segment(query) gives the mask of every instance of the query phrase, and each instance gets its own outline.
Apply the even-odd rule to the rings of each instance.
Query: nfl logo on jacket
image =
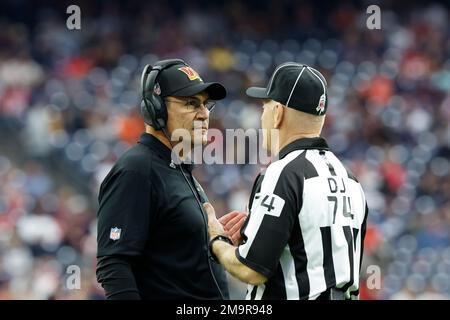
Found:
[[[121,233],[121,229],[116,227],[112,228],[111,227],[110,235],[110,239],[115,240],[113,241],[120,239]]]

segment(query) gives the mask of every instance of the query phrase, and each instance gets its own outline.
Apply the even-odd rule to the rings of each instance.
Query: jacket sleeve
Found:
[[[147,178],[134,171],[118,171],[107,178],[102,185],[99,197],[98,223],[97,228],[97,256],[98,260],[97,271],[97,280],[104,287],[107,299],[136,299],[140,298],[133,271],[133,262],[143,253],[148,237],[150,220],[152,215],[151,196],[151,185]]]
[[[132,270],[132,266],[133,262],[131,258],[123,256],[106,256],[98,259],[97,267],[97,271],[96,273],[98,282],[102,284],[106,294],[106,298],[112,300],[136,300],[141,299]]]

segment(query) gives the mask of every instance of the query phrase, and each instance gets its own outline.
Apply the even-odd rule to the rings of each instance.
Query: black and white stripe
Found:
[[[258,286],[249,285],[246,299],[315,299],[331,288],[341,289],[347,299],[358,298],[360,265],[362,256],[367,210],[364,194],[359,183],[346,169],[333,153],[324,148],[315,148],[316,140],[312,139],[312,145],[292,150],[279,160],[271,164],[267,169],[256,181],[252,191],[250,215],[242,232],[245,242],[235,251],[238,259],[251,268],[265,275],[269,279],[264,285]]]
[[[292,88],[287,101],[286,104],[287,107],[289,107],[289,103],[291,99],[292,95],[296,88],[297,84],[299,81],[305,69],[305,66],[303,66],[300,71],[298,76]]]

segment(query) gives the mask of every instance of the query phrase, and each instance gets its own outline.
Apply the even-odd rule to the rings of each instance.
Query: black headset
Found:
[[[163,99],[161,98],[159,90],[160,90],[159,85],[156,81],[158,76],[163,70],[175,65],[187,65],[182,59],[169,59],[160,61],[156,66],[146,65],[143,71],[141,79],[142,96],[141,109],[141,113],[145,122],[153,127],[157,130],[162,130],[166,128],[167,118],[167,110]]]
[[[163,99],[161,98],[159,85],[156,81],[158,76],[163,70],[175,65],[179,65],[180,64],[188,66],[182,59],[169,59],[160,61],[156,66],[146,65],[143,71],[141,79],[142,98],[141,107],[141,113],[144,119],[145,123],[152,126],[156,130],[161,130],[172,145],[171,140],[166,130],[167,118],[167,109]],[[193,195],[202,213],[202,217],[205,225],[205,240],[207,244],[209,241],[208,228],[208,222],[201,202],[191,183],[183,170],[181,165],[174,165],[182,175]],[[207,256],[209,269],[214,282],[222,299],[225,300],[225,297],[219,285],[212,268],[211,263],[211,256],[209,250],[209,246],[207,245]]]

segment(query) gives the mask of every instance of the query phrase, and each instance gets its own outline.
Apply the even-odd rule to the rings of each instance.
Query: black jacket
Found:
[[[102,183],[99,196],[98,227],[98,253],[97,278],[104,288],[107,298],[134,299],[215,299],[228,298],[228,291],[224,269],[210,259],[208,249],[207,220],[187,183],[178,168],[171,164],[171,150],[151,135],[144,132],[137,144],[125,153],[117,162]],[[192,166],[182,165],[185,173],[202,203],[208,201],[204,191],[191,175]]]

